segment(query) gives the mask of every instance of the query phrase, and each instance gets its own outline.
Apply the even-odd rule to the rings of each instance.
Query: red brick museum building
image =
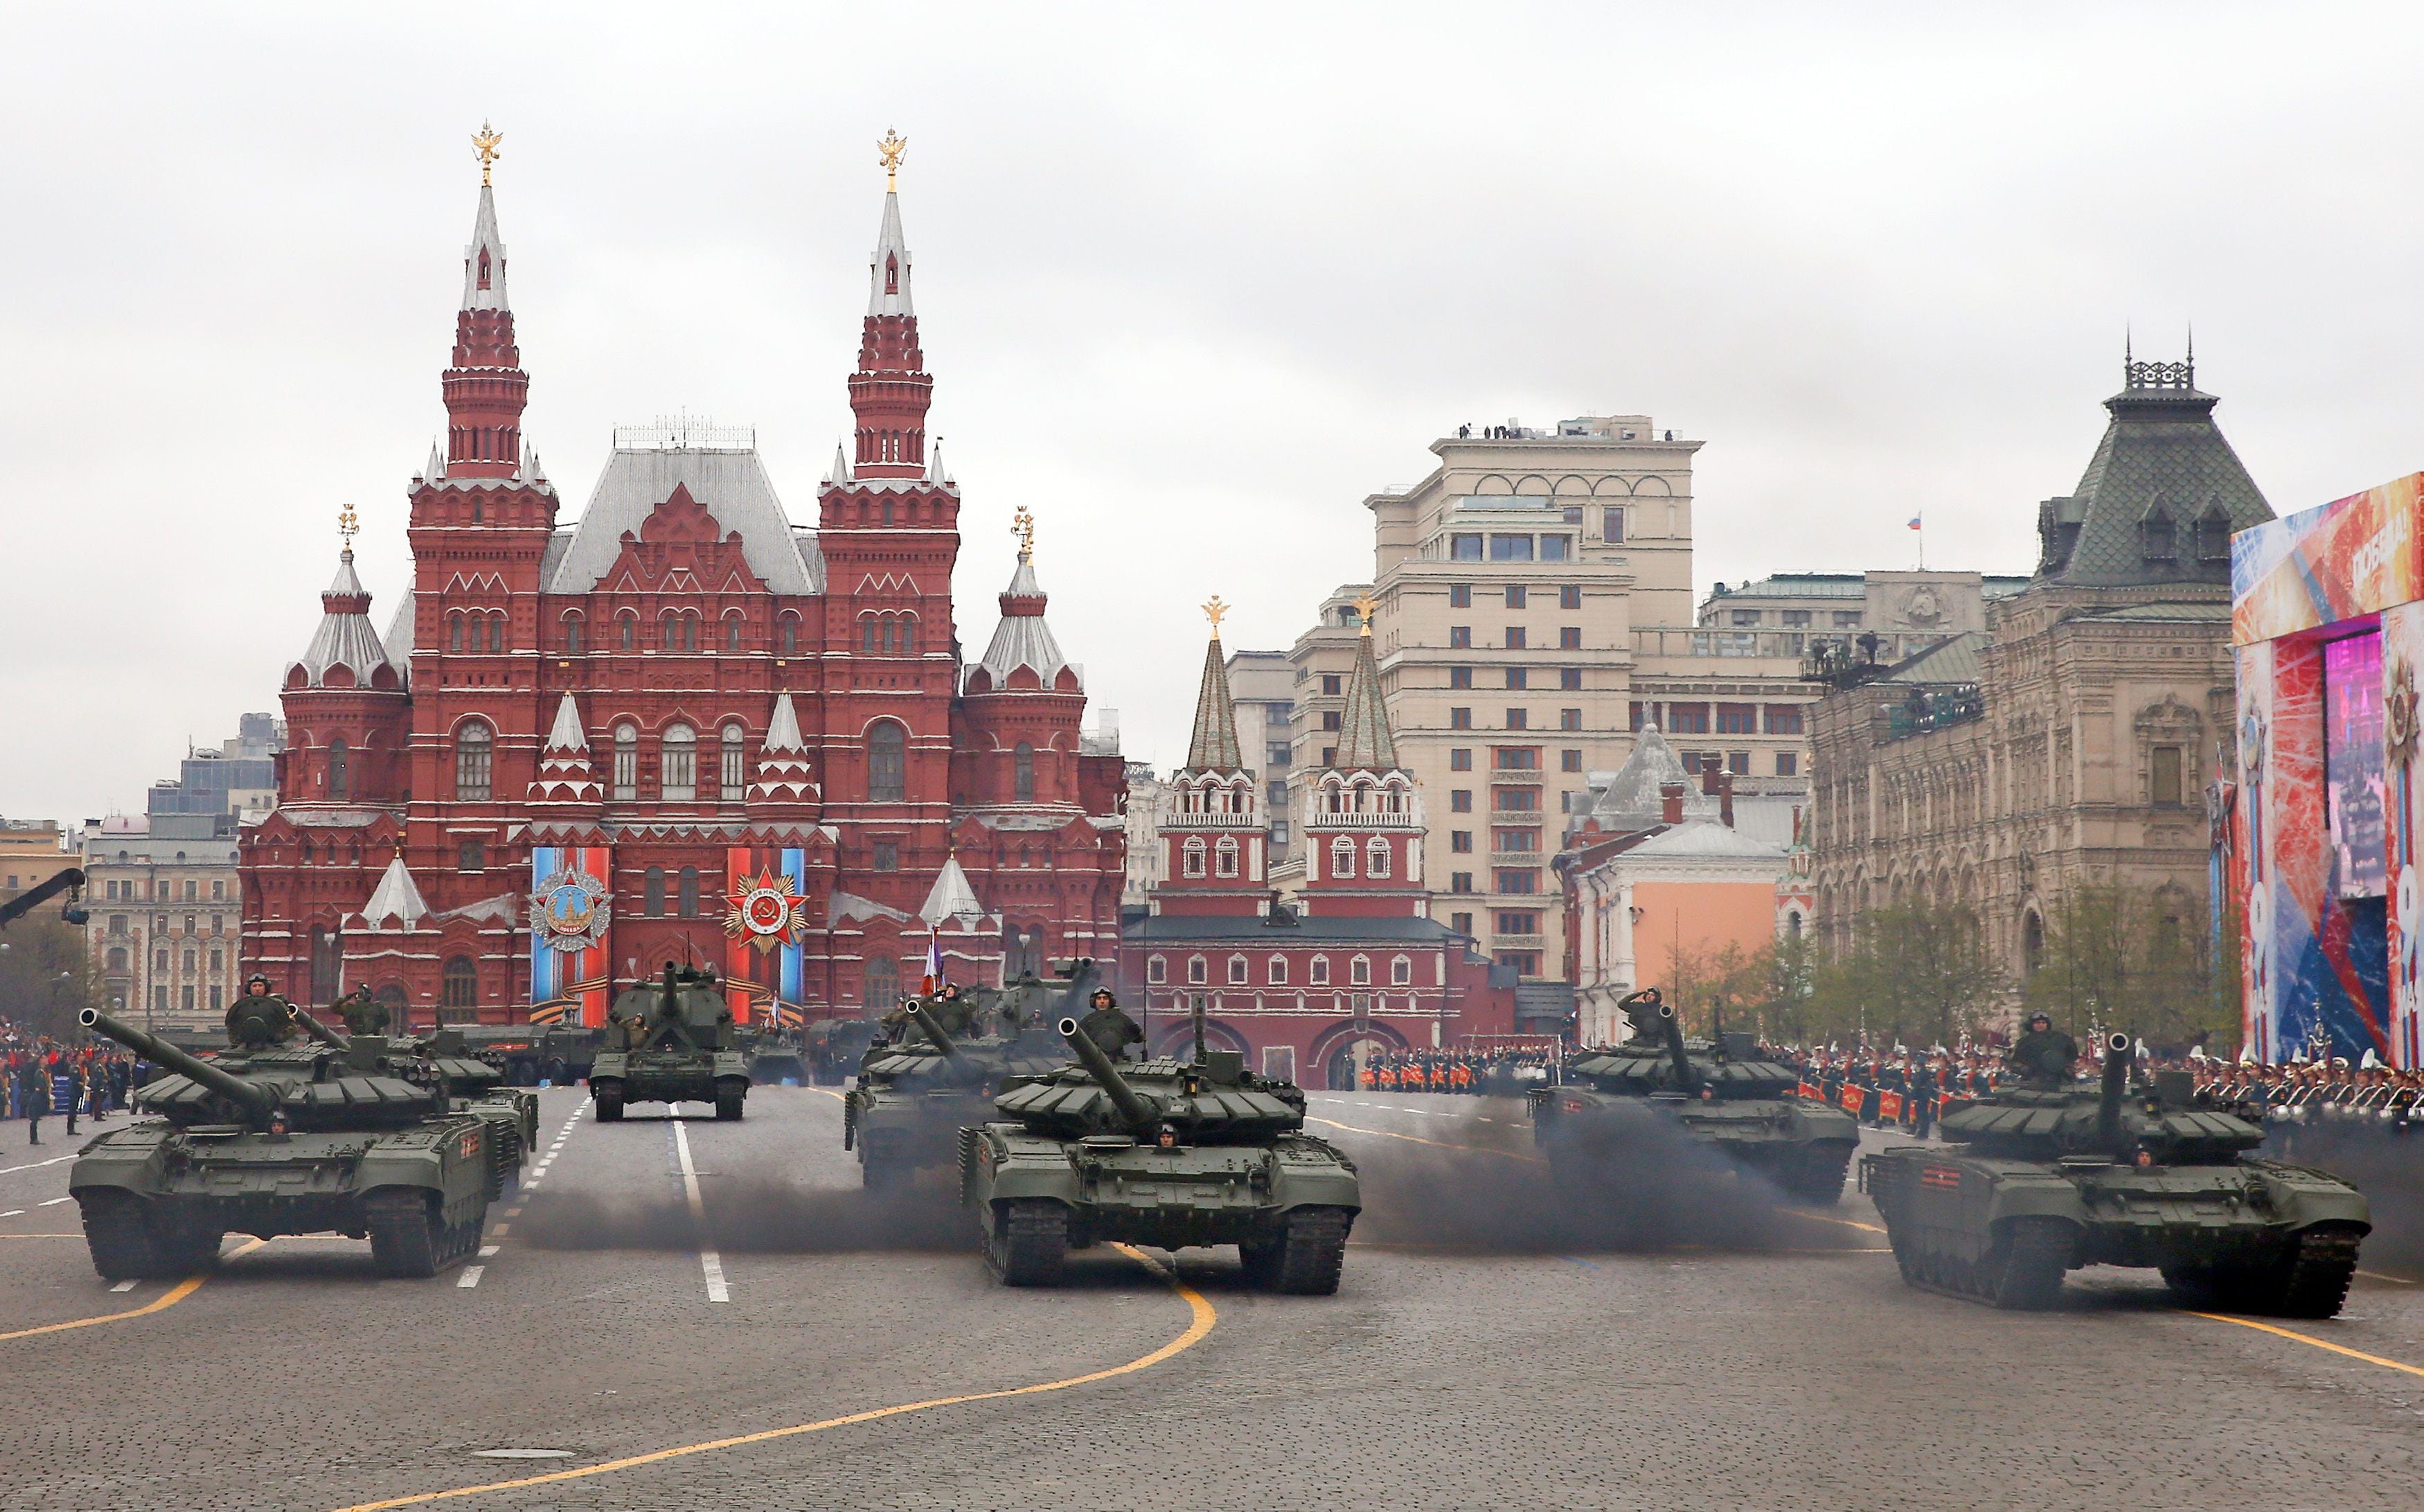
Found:
[[[1124,851],[1123,763],[1080,739],[1085,692],[1045,621],[1046,599],[1025,549],[983,655],[964,661],[951,609],[963,493],[926,445],[930,397],[897,196],[887,188],[851,396],[856,429],[818,489],[814,528],[791,521],[746,432],[622,431],[578,521],[560,520],[562,501],[520,428],[529,384],[506,292],[506,252],[485,173],[442,392],[446,435],[408,490],[412,586],[382,636],[346,550],[310,646],[285,672],[279,808],[241,840],[245,961],[299,1002],[363,986],[423,1024],[598,1015],[612,988],[686,958],[726,970],[738,1006],[848,1014],[917,984],[932,940],[956,979],[981,981],[1060,956],[1116,954]]]

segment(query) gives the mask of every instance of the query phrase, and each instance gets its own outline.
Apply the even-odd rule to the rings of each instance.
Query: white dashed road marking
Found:
[[[458,1279],[457,1284],[458,1288],[466,1289],[477,1287],[486,1266],[480,1265],[471,1265],[465,1267]]]
[[[688,1203],[694,1224],[704,1227],[703,1200],[686,1132],[686,1122],[677,1118],[672,1123],[677,1152]],[[715,1250],[702,1247],[700,1256],[708,1298],[710,1303],[725,1303],[729,1301],[728,1290],[719,1255]]]
[[[25,1210],[21,1209],[0,1212],[0,1218],[23,1216]]]
[[[120,1281],[109,1289],[112,1293],[123,1293],[133,1290],[137,1283],[135,1280],[130,1280]]]
[[[44,1201],[35,1205],[39,1206],[57,1205],[72,1201],[72,1197],[62,1197]]]
[[[482,1246],[478,1252],[480,1258],[484,1260],[492,1257],[498,1253],[501,1246],[491,1244]]]

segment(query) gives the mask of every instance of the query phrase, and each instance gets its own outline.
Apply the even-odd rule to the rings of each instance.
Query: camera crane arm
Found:
[[[78,904],[87,875],[81,868],[68,867],[0,904],[0,930],[62,891],[71,895],[62,914],[68,923],[80,925],[86,921],[86,914]]]

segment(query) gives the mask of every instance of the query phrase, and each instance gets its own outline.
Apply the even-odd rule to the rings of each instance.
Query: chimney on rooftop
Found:
[[[1685,785],[1679,782],[1667,782],[1661,785],[1661,793],[1663,804],[1663,822],[1668,825],[1680,825],[1682,820],[1682,813],[1685,791]]]
[[[1703,796],[1714,797],[1718,794],[1721,767],[1714,757],[1703,762],[1698,773],[1700,789]]]
[[[1721,774],[1719,789],[1721,821],[1728,828],[1733,828],[1735,821],[1733,800],[1734,782],[1732,773],[1729,771]]]

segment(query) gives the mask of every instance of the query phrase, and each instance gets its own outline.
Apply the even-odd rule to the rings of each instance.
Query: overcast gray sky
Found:
[[[39,8],[0,8],[0,502],[11,634],[0,653],[0,814],[69,819],[139,808],[147,784],[262,708],[313,629],[343,502],[361,511],[361,568],[382,628],[405,581],[404,490],[443,423],[439,390],[478,183],[468,138],[486,118],[506,135],[497,190],[532,400],[525,426],[575,515],[620,423],[682,408],[755,427],[786,503],[803,520],[840,433],[883,181],[871,143],[890,127],[912,142],[901,184],[939,436],[965,494],[958,617],[972,656],[991,634],[1017,506],[1032,508],[1053,628],[1141,757],[1181,759],[1208,593],[1233,601],[1232,646],[1284,646],[1331,586],[1369,573],[1368,490],[1422,477],[1429,441],[1459,422],[1640,412],[1706,443],[1698,466],[1698,580],[1911,565],[1910,515],[1924,510],[1931,565],[2027,571],[2036,501],[2070,488],[2091,453],[2131,323],[2141,356],[2175,356],[2189,322],[2225,430],[2278,510],[2302,508],[2421,467],[2415,7],[797,7]]]

